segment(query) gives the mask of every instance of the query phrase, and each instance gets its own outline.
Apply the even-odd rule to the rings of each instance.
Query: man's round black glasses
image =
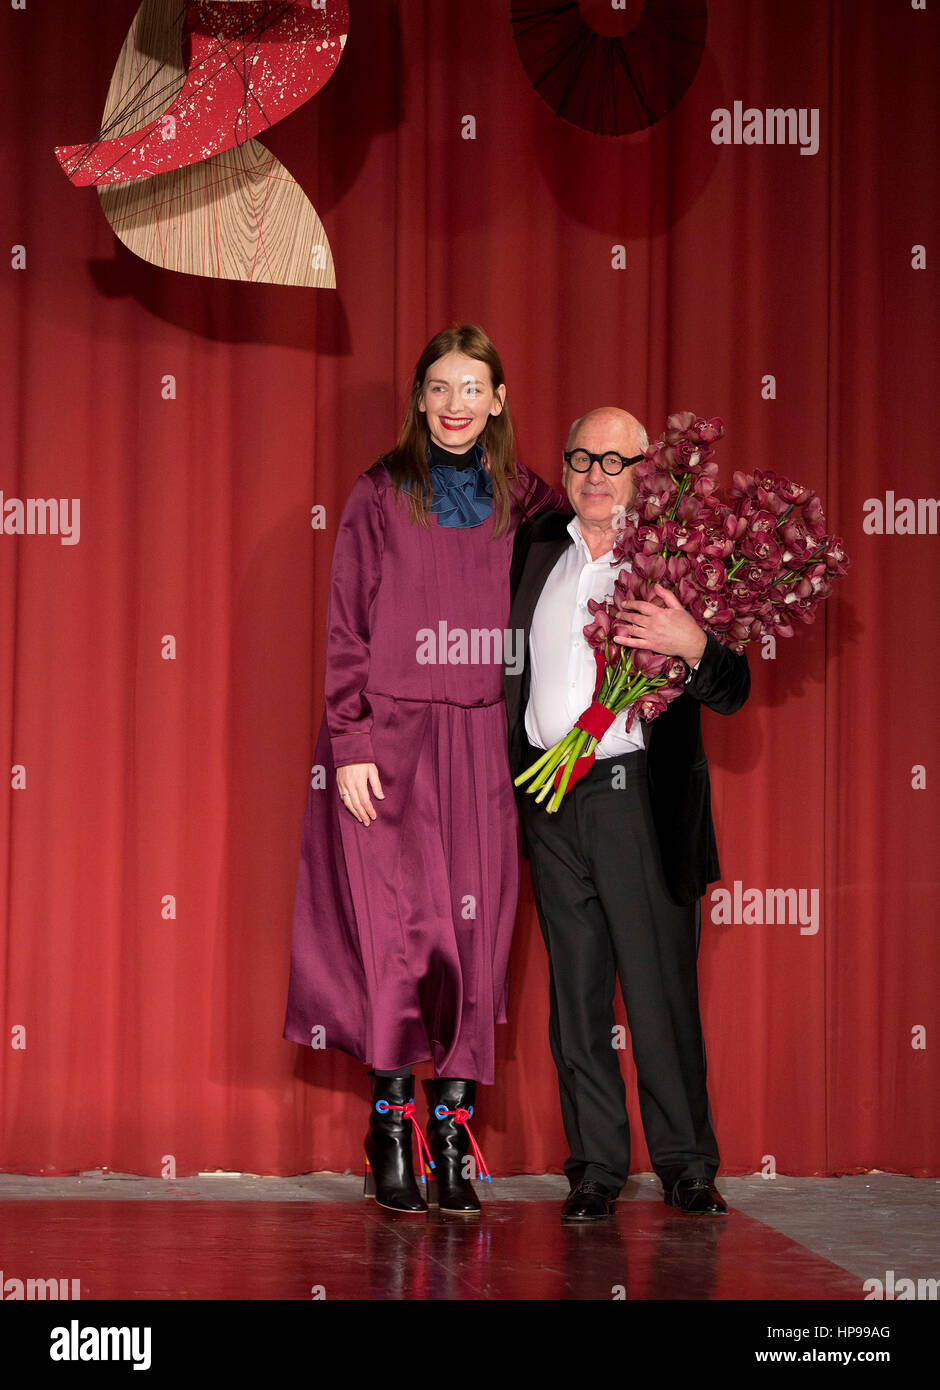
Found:
[[[634,464],[644,457],[643,453],[627,458],[616,452],[608,451],[603,454],[595,454],[583,449],[578,449],[571,451],[563,451],[564,461],[576,472],[587,473],[595,461],[599,464],[603,472],[609,475],[618,475],[624,468]]]

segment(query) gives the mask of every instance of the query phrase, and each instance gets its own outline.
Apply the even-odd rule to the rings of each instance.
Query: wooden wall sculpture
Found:
[[[297,108],[323,86],[341,58],[348,26],[347,0],[323,0],[317,5],[257,0],[143,0],[116,63],[98,136],[88,143],[55,148],[60,164],[75,186],[97,185],[102,208],[116,234],[135,254],[164,268],[208,277],[319,287],[335,287],[332,252],[316,210],[292,176],[255,136]]]

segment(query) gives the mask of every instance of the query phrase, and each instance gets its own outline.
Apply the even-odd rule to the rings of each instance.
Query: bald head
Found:
[[[565,447],[569,452],[577,445],[595,453],[610,449],[629,457],[648,448],[648,435],[642,424],[627,411],[616,407],[607,406],[594,409],[574,421],[570,427]],[[589,443],[590,438],[601,443]]]
[[[618,520],[629,508],[635,495],[632,464],[616,475],[602,471],[599,456],[595,458],[587,472],[579,472],[566,463],[563,472],[564,486],[581,526],[582,535],[595,559],[612,547]],[[580,448],[595,457],[614,452],[625,458],[632,458],[648,449],[646,430],[633,415],[620,408],[605,406],[590,411],[572,424],[566,444],[567,453]]]

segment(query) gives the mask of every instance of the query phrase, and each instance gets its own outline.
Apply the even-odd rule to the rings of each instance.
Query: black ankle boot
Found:
[[[413,1097],[414,1077],[380,1077],[369,1071],[372,1094],[369,1130],[364,1143],[367,1161],[363,1196],[374,1196],[381,1206],[397,1211],[426,1214],[428,1207],[416,1184],[412,1159],[412,1132],[423,1142],[420,1129],[413,1119],[414,1110]]]
[[[430,1182],[429,1205],[439,1205],[440,1210],[465,1214],[480,1214],[480,1204],[472,1185],[464,1173],[464,1163],[471,1146],[478,1165],[480,1177],[490,1180],[482,1155],[466,1123],[472,1115],[475,1096],[475,1082],[461,1079],[435,1078],[422,1083],[426,1094],[429,1112],[426,1134],[429,1149],[435,1165]]]

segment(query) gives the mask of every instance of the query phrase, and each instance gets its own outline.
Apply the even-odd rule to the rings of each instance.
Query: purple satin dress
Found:
[[[392,1069],[432,1059],[438,1075],[494,1082],[494,1024],[506,1021],[509,957],[518,893],[519,831],[508,763],[502,663],[485,644],[474,662],[418,660],[451,651],[454,631],[506,629],[510,607],[509,572],[514,533],[521,521],[551,507],[569,508],[565,497],[521,465],[508,531],[493,541],[494,515],[475,527],[444,527],[432,513],[429,530],[410,521],[407,497],[397,499],[388,473],[380,462],[356,480],[341,518],[334,551],[327,624],[326,707],[313,762],[324,769],[323,785],[308,792],[296,895],[285,1038],[302,1044],[339,1049],[376,1068]],[[363,827],[339,800],[334,768],[349,762],[376,762],[385,800],[372,796],[378,819]],[[448,643],[439,643],[440,623],[446,623]]]

